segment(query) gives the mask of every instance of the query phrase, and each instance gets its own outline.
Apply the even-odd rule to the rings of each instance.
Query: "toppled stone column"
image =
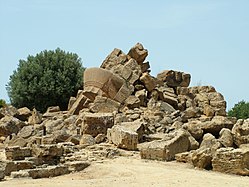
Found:
[[[97,95],[101,95],[112,99],[117,101],[121,103],[131,94],[131,90],[129,88],[125,83],[124,80],[119,77],[108,70],[99,68],[90,68],[85,70],[84,77],[84,87],[85,85],[84,91],[84,95],[88,98],[92,100],[94,100]],[[93,88],[94,89],[95,87],[96,91],[94,92]]]

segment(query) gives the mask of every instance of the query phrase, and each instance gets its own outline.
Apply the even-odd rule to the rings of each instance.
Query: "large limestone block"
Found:
[[[145,126],[143,122],[141,121],[136,121],[132,122],[123,122],[119,125],[123,126],[128,129],[132,131],[137,133],[138,135],[138,141],[141,142],[143,141],[143,136],[145,132]]]
[[[244,120],[242,119],[238,120],[237,122],[232,129],[232,133],[234,137],[234,143],[238,146],[240,146],[242,144],[249,144],[249,119]]]
[[[94,137],[98,135],[99,134],[105,134],[107,133],[107,129],[112,127],[114,124],[114,117],[112,113],[85,113],[82,124],[81,131],[84,134],[89,134],[93,136]]]
[[[44,158],[48,159],[54,157],[59,157],[63,155],[64,150],[63,146],[55,144],[51,144],[49,145],[34,145],[32,148],[32,156],[43,158]]]
[[[82,145],[94,145],[96,143],[95,140],[91,135],[87,134],[83,134],[80,140],[79,144]]]
[[[10,116],[7,116],[3,117],[0,121],[0,136],[2,136],[6,137],[12,134],[13,133],[17,134],[17,133],[22,127],[26,125],[25,123],[14,117]]]
[[[68,174],[70,172],[67,166],[57,165],[59,166],[49,166],[45,168],[28,169],[16,172],[12,172],[11,175],[12,179],[13,178],[30,177],[34,179],[41,178],[46,178],[58,176]]]
[[[3,178],[4,180],[5,174],[5,163],[1,161],[0,162],[0,182]]]
[[[84,108],[88,107],[90,102],[88,98],[84,95],[82,94],[84,93],[80,93],[79,95],[74,102],[70,108],[68,112],[68,114],[74,115],[78,115],[81,109],[82,110]]]
[[[22,148],[18,146],[14,146],[12,147],[6,147],[5,149],[6,159],[11,160],[22,160],[26,157],[30,157],[32,155],[31,153],[31,149],[27,147],[23,148]]]
[[[144,89],[140,90],[135,93],[135,95],[140,101],[140,106],[146,106],[147,102],[147,91]]]
[[[202,138],[203,134],[203,130],[201,128],[201,124],[202,122],[195,120],[196,121],[191,121],[187,123],[184,124],[183,127],[185,129],[197,140],[200,140]]]
[[[242,148],[237,149],[231,148],[222,148],[218,149],[212,161],[213,170],[216,171],[233,174],[244,175],[249,176],[249,150],[248,148],[240,149]]]
[[[211,121],[207,121],[202,123],[202,127],[201,127],[204,131],[206,133],[210,133],[216,136],[217,135],[218,135],[222,128],[225,128],[232,129],[232,128],[234,124],[232,120],[230,118],[222,116],[214,116]]]
[[[15,117],[23,121],[28,121],[29,116],[31,116],[32,115],[30,110],[26,107],[22,107],[24,108],[19,108],[17,111],[17,115],[16,113]]]
[[[147,72],[145,72],[145,74],[144,72],[140,78],[140,80],[144,85],[149,92],[150,92],[156,87],[157,83],[154,77],[153,77]]]
[[[208,170],[212,168],[212,156],[210,148],[201,148],[203,149],[199,149],[192,152],[191,157],[192,165],[193,163],[194,167],[197,167],[203,169],[208,169]]]
[[[135,132],[128,129],[124,127],[119,125],[115,125],[110,129],[108,129],[107,134],[108,141],[116,145],[117,147],[129,150],[135,150],[137,149],[138,139],[138,134]]]
[[[188,148],[190,147],[189,136],[184,130],[180,130],[176,131],[173,137],[174,138],[163,140],[156,140],[151,142],[145,143],[145,144],[141,146],[140,152],[141,158],[145,159],[162,160],[170,161],[174,159],[175,158],[175,154],[183,152],[185,152],[190,149]]]
[[[33,134],[34,130],[34,126],[32,125],[28,125],[30,126],[25,126],[19,131],[17,135],[20,137],[24,138],[28,138]]]
[[[21,160],[17,161],[6,161],[5,164],[6,164],[5,171],[5,175],[8,176],[12,173],[10,172],[17,171],[27,169],[31,169],[35,167],[35,166],[34,162],[25,160]]]
[[[136,45],[129,50],[128,54],[131,58],[135,59],[138,63],[138,64],[142,64],[147,56],[148,54],[148,53],[147,49],[144,49],[143,45],[139,43],[136,44]]]
[[[120,103],[109,98],[100,96],[96,96],[94,102],[89,105],[89,108],[91,112],[96,113],[108,113],[117,112],[119,109],[121,105]]]
[[[84,75],[84,85],[85,89],[84,92],[90,88],[96,88],[102,91],[104,93],[100,93],[104,96],[115,100],[121,103],[131,94],[131,90],[130,89],[125,83],[124,79],[123,79],[117,75],[108,70],[100,68],[89,68],[85,70]],[[85,92],[85,94],[88,98],[93,100],[97,94],[94,94],[95,96],[92,96],[90,91],[87,91],[87,95]]]
[[[140,104],[141,102],[139,98],[133,95],[129,96],[125,101],[125,106],[126,106],[130,109],[139,108],[140,106]]]
[[[111,69],[118,64],[124,64],[128,59],[126,54],[122,52],[122,50],[115,48],[106,58],[103,62],[100,67],[104,69],[110,70]]]
[[[233,136],[231,130],[226,128],[224,128],[220,131],[219,136],[220,134],[219,140],[224,147],[233,147]]]
[[[219,140],[215,138],[212,134],[208,133],[204,135],[203,138],[203,139],[200,145],[200,149],[205,149],[210,148],[212,153],[213,153],[218,149],[221,147],[222,147],[222,145]]]
[[[183,72],[181,72],[170,70],[164,70],[164,71],[160,73],[157,75],[157,79],[158,79],[164,82],[170,87],[175,87],[175,88],[180,86],[183,87],[188,87],[190,83],[191,75]]]
[[[42,116],[39,111],[38,111],[34,108],[32,112],[32,115],[29,117],[28,122],[28,123],[33,125],[36,124],[40,124],[42,121]]]

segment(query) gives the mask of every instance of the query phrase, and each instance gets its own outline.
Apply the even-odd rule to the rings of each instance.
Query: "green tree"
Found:
[[[39,53],[34,56],[28,56],[26,60],[19,60],[19,64],[17,70],[15,70],[11,76],[9,81],[6,87],[12,105],[18,108],[26,106],[31,109],[35,107],[39,111],[44,112],[49,106],[53,106],[58,105],[62,110],[66,110],[70,96],[75,95],[79,89],[83,86],[83,73],[84,69],[82,66],[81,60],[77,54],[66,52],[58,48],[55,50],[45,50]]]
[[[238,119],[245,119],[249,118],[249,102],[245,102],[244,100],[240,101],[239,103],[235,104],[233,108],[228,111],[228,116],[232,117],[236,117]]]
[[[0,100],[0,108],[4,107],[5,105],[6,107],[6,103],[5,100],[1,99]]]

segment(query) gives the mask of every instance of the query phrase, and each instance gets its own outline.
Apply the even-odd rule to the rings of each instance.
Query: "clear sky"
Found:
[[[120,48],[126,53],[135,43],[140,42],[150,51],[147,59],[150,63],[153,76],[165,69],[172,69],[190,73],[192,77],[191,86],[200,85],[212,85],[223,94],[228,103],[228,108],[243,99],[249,102],[249,0],[121,0],[0,0],[0,98],[9,100],[5,88],[10,76],[17,67],[19,59],[26,59],[29,54],[34,55],[45,49],[53,50],[59,47],[64,50],[76,53],[80,56],[85,67],[99,66],[107,55],[115,48]]]

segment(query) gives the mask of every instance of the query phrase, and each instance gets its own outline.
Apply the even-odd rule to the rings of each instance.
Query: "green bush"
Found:
[[[228,111],[228,116],[232,117],[236,117],[238,119],[245,119],[249,118],[249,102],[245,102],[244,100],[240,101],[239,103],[235,104],[235,105],[232,109]]]
[[[12,105],[18,108],[26,106],[31,109],[35,107],[39,111],[44,112],[49,106],[53,106],[58,105],[62,110],[66,110],[70,96],[75,95],[79,89],[83,86],[83,73],[84,69],[82,66],[81,60],[77,54],[66,52],[58,48],[54,51],[50,50],[49,51],[45,50],[41,52],[35,56],[28,56],[26,60],[20,60],[18,67],[13,73],[14,74],[10,76],[10,80],[6,87]]]
[[[1,99],[0,100],[0,108],[7,106],[6,105],[6,104],[5,100]]]

